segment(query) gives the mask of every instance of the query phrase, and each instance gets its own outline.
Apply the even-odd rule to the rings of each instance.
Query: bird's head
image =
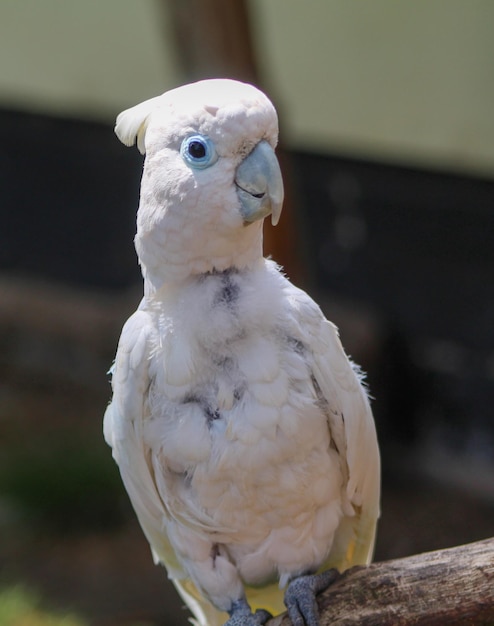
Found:
[[[234,267],[241,269],[254,265],[262,256],[262,219],[270,214],[274,225],[279,220],[283,199],[283,187],[280,169],[274,152],[278,135],[277,113],[267,97],[252,85],[225,79],[203,80],[177,88],[125,111],[118,116],[115,131],[123,144],[132,145],[136,140],[139,149],[145,156],[137,221],[136,248],[146,281],[156,290],[169,281],[181,281],[190,276]]]

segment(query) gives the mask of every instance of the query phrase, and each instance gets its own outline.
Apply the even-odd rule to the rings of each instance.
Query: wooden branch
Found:
[[[374,564],[367,567],[356,567],[346,572],[328,589],[320,595],[319,602],[321,626],[453,626],[494,626],[494,538],[462,546]],[[284,614],[269,621],[267,626],[292,626],[289,618]]]

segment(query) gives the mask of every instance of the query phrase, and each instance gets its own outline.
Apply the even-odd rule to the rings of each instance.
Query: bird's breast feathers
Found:
[[[158,345],[153,347],[150,365],[150,384],[143,430],[145,442],[158,466],[161,496],[174,517],[187,514],[188,523],[220,532],[245,579],[256,582],[272,573],[273,562],[278,560],[278,571],[287,571],[318,564],[327,553],[342,514],[343,483],[339,455],[331,445],[327,417],[311,379],[310,354],[300,337],[287,293],[291,286],[271,263],[263,260],[258,269],[252,272],[229,271],[196,278],[178,292],[160,293],[151,308],[158,329]]]

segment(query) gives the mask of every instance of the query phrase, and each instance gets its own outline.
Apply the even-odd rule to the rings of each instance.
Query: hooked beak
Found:
[[[241,162],[236,171],[235,183],[240,204],[240,211],[246,225],[258,220],[262,219],[271,214],[271,220],[274,227],[278,223],[280,217],[284,195],[283,184],[280,167],[273,148],[266,140],[259,142],[252,152]]]

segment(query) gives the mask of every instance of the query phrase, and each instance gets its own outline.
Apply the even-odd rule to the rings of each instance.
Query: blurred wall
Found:
[[[110,121],[123,108],[174,86],[180,82],[174,51],[166,35],[166,16],[159,12],[156,0],[3,0],[0,4],[0,106]]]
[[[413,2],[386,0],[363,2],[279,0],[251,0],[262,37],[259,42],[268,83],[283,99],[287,138],[292,146],[371,157],[464,170],[494,172],[494,38],[492,32],[494,21],[494,4],[489,0],[417,0]]]
[[[312,149],[490,175],[494,170],[494,39],[492,35],[494,4],[489,0],[419,0],[413,3],[393,0],[375,0],[371,3],[328,0],[250,0],[252,23],[262,77],[283,113],[285,142],[298,149]],[[165,3],[158,0],[84,0],[2,0],[0,7],[0,105],[110,121],[120,109],[183,82],[172,41]]]

